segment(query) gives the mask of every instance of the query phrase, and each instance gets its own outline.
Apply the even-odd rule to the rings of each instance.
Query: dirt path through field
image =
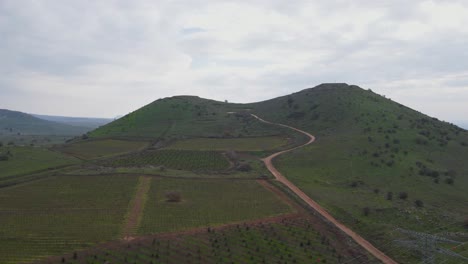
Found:
[[[132,206],[128,214],[128,217],[123,230],[123,239],[128,241],[133,239],[132,235],[135,234],[141,219],[145,203],[146,203],[146,197],[150,187],[151,183],[151,177],[145,176],[141,176],[139,179],[136,193],[134,198],[132,202]]]
[[[315,141],[315,137],[309,133],[293,127],[282,124],[273,123],[265,120],[253,114],[251,115],[260,121],[265,123],[289,128],[306,135],[311,139],[308,142],[300,146],[275,153],[263,159],[264,162],[267,168],[275,177],[279,181],[285,185],[299,197],[323,217],[345,233],[375,257],[384,263],[389,264],[396,264],[397,262],[392,259],[375,247],[369,242],[343,224],[341,223],[332,216],[322,207],[280,173],[274,166],[272,162],[274,158],[284,153],[303,147],[312,143]]]

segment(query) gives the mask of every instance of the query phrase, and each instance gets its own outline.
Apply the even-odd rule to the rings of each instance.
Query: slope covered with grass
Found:
[[[400,250],[390,241],[399,235],[392,230],[398,227],[424,232],[435,233],[448,229],[463,231],[464,222],[467,215],[468,185],[468,134],[465,130],[422,114],[367,90],[343,84],[329,84],[306,90],[287,96],[250,105],[254,112],[266,120],[286,124],[303,129],[317,136],[314,144],[279,157],[275,162],[280,170],[289,179],[338,218],[392,255],[407,261],[404,250]]]
[[[90,133],[90,137],[146,138],[151,139],[164,138],[174,139],[188,137],[233,137],[256,136],[266,136],[279,134],[278,129],[274,129],[266,125],[256,122],[248,115],[239,113],[246,110],[245,105],[239,104],[232,104],[205,99],[193,96],[177,96],[175,97],[160,99],[133,112],[113,122],[95,130]]]

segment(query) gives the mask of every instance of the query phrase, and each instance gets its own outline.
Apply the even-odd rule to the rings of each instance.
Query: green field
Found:
[[[129,203],[132,198],[137,181],[137,177],[117,176],[87,176],[80,177],[65,176],[61,177],[52,177],[26,184],[0,189],[0,263],[16,263],[35,259],[42,256],[62,254],[64,252],[91,245],[95,243],[119,238],[125,215],[128,209]]]
[[[224,151],[228,150],[241,151],[259,151],[275,149],[285,145],[288,143],[288,139],[276,136],[271,136],[269,137],[262,137],[240,138],[198,138],[182,140],[177,141],[166,148],[169,149],[192,150],[201,150]]]
[[[192,171],[218,171],[227,169],[229,165],[228,161],[221,153],[212,151],[199,151],[177,150],[160,150],[156,151],[147,151],[125,156],[114,158],[109,160],[105,160],[99,163],[105,166],[114,167],[124,167],[159,166],[164,166],[173,169]]]
[[[109,263],[215,263],[223,264],[240,263],[348,263],[352,264],[363,263],[379,263],[354,249],[338,236],[331,235],[327,233],[318,232],[314,228],[314,222],[308,217],[281,220],[281,222],[270,222],[247,225],[243,224],[231,226],[227,228],[204,230],[193,235],[183,234],[142,239],[136,243],[121,243],[108,248],[102,248],[77,253],[75,260],[71,254],[64,257],[66,263],[88,264]],[[57,258],[53,263],[60,263],[62,258]]]
[[[0,182],[3,178],[30,173],[37,171],[71,164],[75,164],[79,162],[79,160],[73,157],[67,156],[60,153],[43,148],[37,147],[26,147],[4,146],[0,148],[0,154],[8,157],[8,160],[0,161]]]
[[[194,180],[178,179],[159,179],[155,178],[152,182],[139,232],[141,234],[154,233],[181,230],[197,227],[214,226],[226,223],[251,220],[291,212],[292,209],[273,194],[254,181],[244,180],[221,180],[217,179],[211,180],[198,179]],[[178,203],[167,202],[165,194],[170,191],[178,191],[182,197],[182,201]]]
[[[109,139],[105,139],[101,140],[97,140],[83,141],[64,145],[59,149],[63,152],[85,160],[95,159],[105,157],[117,155],[140,150],[148,146],[148,142],[144,141],[129,141]]]

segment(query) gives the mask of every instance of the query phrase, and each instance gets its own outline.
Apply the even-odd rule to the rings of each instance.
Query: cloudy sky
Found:
[[[368,88],[413,108],[444,120],[459,123],[468,122],[468,1],[367,0],[357,1],[316,1],[244,0],[232,1],[204,0],[169,1],[87,0],[0,0],[0,107],[34,113],[60,115],[112,117],[130,112],[158,98],[181,94],[190,94],[208,98],[238,102],[252,102],[283,95],[326,82],[344,82]]]

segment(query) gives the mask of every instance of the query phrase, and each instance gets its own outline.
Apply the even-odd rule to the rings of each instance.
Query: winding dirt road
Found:
[[[397,264],[397,262],[392,259],[375,247],[369,242],[330,215],[326,210],[286,178],[275,168],[272,162],[274,158],[284,153],[303,147],[312,143],[315,141],[315,137],[309,133],[293,127],[282,124],[273,123],[265,120],[251,113],[252,116],[260,121],[268,124],[280,126],[288,128],[304,134],[310,138],[308,142],[302,145],[275,153],[263,159],[262,159],[269,171],[274,175],[277,180],[285,185],[318,213],[331,223],[341,230],[350,237],[358,244],[368,251],[372,255],[384,263],[389,264]]]

